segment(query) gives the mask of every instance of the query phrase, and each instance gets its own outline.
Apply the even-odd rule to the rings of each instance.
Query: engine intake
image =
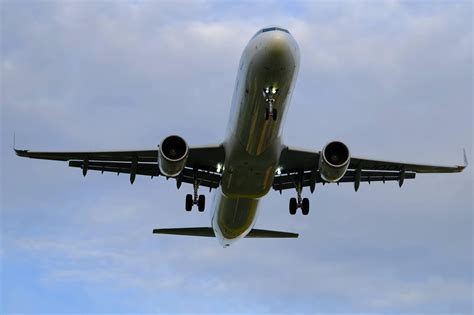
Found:
[[[350,160],[350,153],[348,147],[343,143],[338,141],[334,141],[329,143],[323,148],[320,159],[319,166],[319,171],[321,176],[325,181],[332,182],[336,182],[342,178],[345,174],[349,166]]]
[[[176,135],[172,135],[165,138],[159,147],[158,159],[160,171],[163,175],[170,177],[175,177],[181,173],[185,166],[189,151],[188,146],[184,139]]]

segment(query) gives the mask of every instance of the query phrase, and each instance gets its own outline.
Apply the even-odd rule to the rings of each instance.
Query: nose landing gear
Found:
[[[271,116],[273,120],[276,121],[277,117],[277,110],[274,108],[272,108],[271,103],[268,108],[265,109],[265,120],[269,120]]]
[[[263,91],[263,95],[268,106],[265,110],[265,120],[269,120],[271,116],[274,122],[275,121],[277,120],[277,109],[273,107],[274,105],[275,100],[275,96],[278,91],[278,89],[274,87],[266,87]]]

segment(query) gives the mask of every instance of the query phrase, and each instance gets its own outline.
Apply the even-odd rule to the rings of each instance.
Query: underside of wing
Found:
[[[162,175],[159,165],[159,148],[154,149],[144,150],[104,151],[83,151],[61,152],[46,152],[14,149],[18,156],[39,159],[62,161],[69,161],[69,166],[82,169],[84,177],[89,170],[94,171],[130,174],[130,180],[132,184],[135,180],[136,175],[141,175],[155,177]],[[179,188],[183,182],[193,184],[196,180],[202,186],[212,189],[219,187],[221,175],[216,166],[224,163],[225,155],[222,145],[210,145],[212,146],[190,147],[185,164],[177,176],[175,176],[177,187]]]
[[[219,173],[213,172],[206,170],[190,168],[186,167],[176,179],[177,184],[184,183],[193,184],[195,177],[199,182],[200,186],[206,187],[214,189],[219,187],[221,176]],[[119,174],[123,173],[128,174],[132,174],[133,164],[130,162],[117,162],[89,161],[87,168],[89,170],[114,173]],[[137,163],[135,170],[135,174],[153,177],[157,177],[160,176],[160,171],[157,163]],[[84,161],[79,161],[73,160],[69,162],[69,166],[84,169]]]
[[[349,168],[354,169],[365,169],[385,171],[399,171],[403,170],[408,171],[419,173],[454,173],[463,171],[467,165],[440,166],[434,165],[428,165],[397,162],[377,160],[371,159],[352,157],[351,162]]]
[[[317,183],[327,184],[327,182],[322,178],[318,171],[315,175],[311,170],[303,173],[302,176],[298,172],[276,176],[273,183],[274,190],[280,191],[290,189],[295,189],[299,184],[302,187],[310,187]],[[378,171],[369,171],[361,171],[359,182],[365,182],[369,183],[374,182],[384,182],[393,181],[400,182],[400,172]],[[353,183],[357,182],[356,170],[348,170],[346,173],[337,183]],[[403,179],[413,179],[416,177],[416,173],[412,172],[406,172]]]
[[[360,182],[378,182],[397,181],[401,187],[405,179],[414,179],[417,173],[453,173],[463,171],[467,164],[467,159],[464,151],[464,165],[444,166],[430,165],[388,161],[350,157],[350,163],[346,164],[347,169],[342,176],[335,181],[337,184],[342,183],[354,183],[355,190],[358,190]],[[280,160],[278,174],[274,177],[273,188],[281,192],[282,190],[300,188],[309,186],[312,192],[316,183],[321,183],[325,184],[329,182],[321,175],[320,168],[320,159],[323,158],[323,151],[311,151],[287,147],[283,149]]]

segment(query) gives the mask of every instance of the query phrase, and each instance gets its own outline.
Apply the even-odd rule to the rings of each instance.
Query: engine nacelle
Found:
[[[176,135],[172,135],[165,138],[162,142],[159,147],[158,158],[159,167],[160,171],[164,176],[171,177],[175,177],[181,173],[185,166],[189,151],[188,146],[184,139]]]
[[[342,178],[345,174],[349,166],[350,160],[350,153],[348,147],[343,143],[338,141],[334,141],[327,144],[322,150],[319,165],[319,171],[321,176],[325,181],[330,182],[336,182]]]

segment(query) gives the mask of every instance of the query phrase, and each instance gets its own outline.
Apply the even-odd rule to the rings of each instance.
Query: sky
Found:
[[[87,176],[61,162],[24,159],[14,156],[11,140],[16,133],[16,147],[37,150],[94,150],[155,148],[167,135],[180,134],[191,146],[218,143],[223,140],[240,56],[248,41],[258,29],[274,24],[289,29],[301,48],[300,70],[283,133],[285,143],[319,151],[329,140],[345,141],[354,156],[433,164],[462,164],[462,147],[472,164],[473,86],[473,10],[471,1],[256,1],[1,1],[1,262],[0,313],[308,313],[473,314],[473,187],[472,166],[460,174],[421,174],[400,189],[396,183],[362,184],[357,194],[349,184],[317,186],[314,194],[304,191],[311,203],[310,216],[289,216],[288,201],[296,192],[270,192],[261,202],[256,228],[299,232],[301,238],[288,240],[246,239],[223,249],[215,239],[152,235],[152,228],[210,226],[209,211],[186,213],[183,201],[192,188],[184,184],[178,192],[173,181],[140,177],[130,186],[129,176],[89,172]]]

